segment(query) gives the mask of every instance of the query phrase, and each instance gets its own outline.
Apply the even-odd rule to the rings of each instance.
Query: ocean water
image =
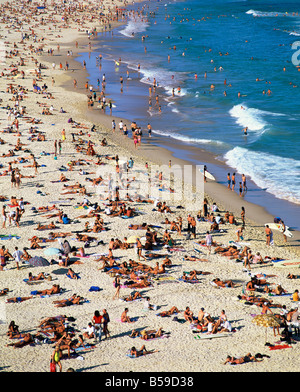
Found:
[[[116,102],[115,115],[121,117],[129,114],[144,128],[151,122],[153,134],[170,137],[179,144],[198,146],[214,153],[239,175],[243,173],[260,189],[279,199],[289,202],[296,206],[300,205],[300,113],[299,109],[300,73],[293,58],[297,60],[297,38],[300,34],[300,1],[250,1],[216,0],[209,2],[203,0],[155,1],[136,4],[129,9],[135,9],[135,14],[131,13],[124,25],[110,33],[99,35],[97,44],[86,65],[91,77],[91,83],[95,85],[105,72],[107,76],[106,94]],[[154,77],[157,82],[157,89],[152,94],[152,107],[149,111],[149,87],[153,86]],[[101,53],[103,57],[100,68],[96,58]],[[123,92],[120,88],[120,76],[124,79]],[[159,98],[159,106],[154,103],[157,94]],[[246,137],[243,131],[244,127],[248,128]],[[120,65],[114,62],[121,58]]]

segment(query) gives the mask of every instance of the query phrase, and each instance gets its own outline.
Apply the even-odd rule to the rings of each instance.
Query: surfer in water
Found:
[[[244,132],[244,135],[247,136],[248,134],[247,135],[248,127],[246,127],[242,129],[242,132]]]

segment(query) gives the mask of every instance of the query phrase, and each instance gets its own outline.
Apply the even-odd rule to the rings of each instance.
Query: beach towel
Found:
[[[84,346],[87,346],[85,347],[81,346],[76,348],[75,350],[76,354],[78,352],[86,352],[90,351],[90,350],[95,348],[97,346],[88,344]]]
[[[119,297],[119,301],[124,302],[130,303],[133,302],[138,302],[143,300],[143,298],[139,298],[129,301],[124,300],[126,299],[120,298]]]
[[[272,350],[276,350],[288,348],[292,348],[292,346],[285,344],[287,345],[280,345],[270,346],[269,349]]]
[[[188,281],[181,279],[183,278],[179,278],[178,280],[185,283],[189,283],[193,284],[198,283],[202,283],[198,280],[196,279],[190,280],[186,280]]]
[[[20,236],[14,235],[0,235],[0,240],[9,240],[14,239],[14,240],[22,238]]]
[[[78,273],[74,274],[77,276],[77,279],[81,279],[81,278]],[[66,274],[67,277],[71,279],[75,279],[73,278],[68,274]]]
[[[28,278],[25,279],[23,279],[24,282],[30,285],[39,284],[45,281],[46,280],[31,281],[30,282]]]
[[[101,289],[97,286],[91,286],[89,290],[90,292],[97,291],[101,291]]]

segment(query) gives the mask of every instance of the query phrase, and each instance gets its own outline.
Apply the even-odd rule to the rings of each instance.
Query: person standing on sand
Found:
[[[245,225],[245,209],[242,205],[241,210],[241,214],[242,226],[244,229]]]
[[[209,232],[208,230],[206,233],[205,242],[209,252],[209,254],[211,253],[212,237],[212,236]]]
[[[15,251],[12,255],[16,263],[17,269],[18,271],[19,269],[19,263],[21,262],[21,258],[23,254],[23,252],[19,250],[18,251],[18,247],[15,247]]]
[[[6,223],[7,213],[5,207],[6,209],[5,203],[2,208],[2,222],[3,220],[2,228],[5,228],[6,227]]]
[[[265,228],[266,238],[266,245],[269,246],[270,246],[271,242],[272,231],[267,224]]]
[[[243,191],[242,182],[239,182],[239,196],[242,197],[243,195]]]
[[[246,177],[243,173],[242,175],[242,185],[244,193],[246,191],[247,191],[246,181]]]
[[[60,348],[58,347],[60,346],[56,346],[52,354],[51,359],[51,363],[55,363],[54,364],[59,366],[60,372],[62,372],[62,365],[60,360],[62,356],[62,353]]]
[[[106,309],[103,309],[102,320],[103,330],[104,336],[105,334],[105,339],[108,339],[110,336],[111,338],[110,333],[108,329],[108,324],[110,321],[109,315]]]
[[[287,241],[287,237],[284,233],[286,229],[286,227],[284,223],[284,221],[280,220],[280,222],[279,222],[281,225],[283,236],[285,244]]]
[[[228,173],[227,176],[227,185],[228,189],[230,189],[231,181],[230,173]]]
[[[234,191],[235,183],[235,174],[234,172],[231,178],[232,187],[232,191]]]
[[[5,246],[2,246],[0,249],[0,271],[4,271],[3,270],[6,265],[5,256]]]

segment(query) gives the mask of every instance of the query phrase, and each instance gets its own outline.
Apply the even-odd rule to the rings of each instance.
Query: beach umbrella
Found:
[[[44,255],[48,256],[57,255],[61,255],[62,253],[60,249],[52,247],[50,247],[44,250]]]
[[[49,266],[50,264],[46,259],[40,256],[35,256],[30,259],[29,260],[29,264],[33,266]]]
[[[132,244],[132,243],[136,243],[138,241],[136,240],[140,238],[140,237],[133,235],[134,236],[130,236],[127,240],[127,243]]]
[[[254,325],[262,326],[266,328],[266,341],[267,339],[267,329],[271,327],[271,328],[278,327],[280,326],[280,322],[276,316],[272,314],[261,314],[263,315],[258,315],[253,318],[252,323],[256,324]]]

